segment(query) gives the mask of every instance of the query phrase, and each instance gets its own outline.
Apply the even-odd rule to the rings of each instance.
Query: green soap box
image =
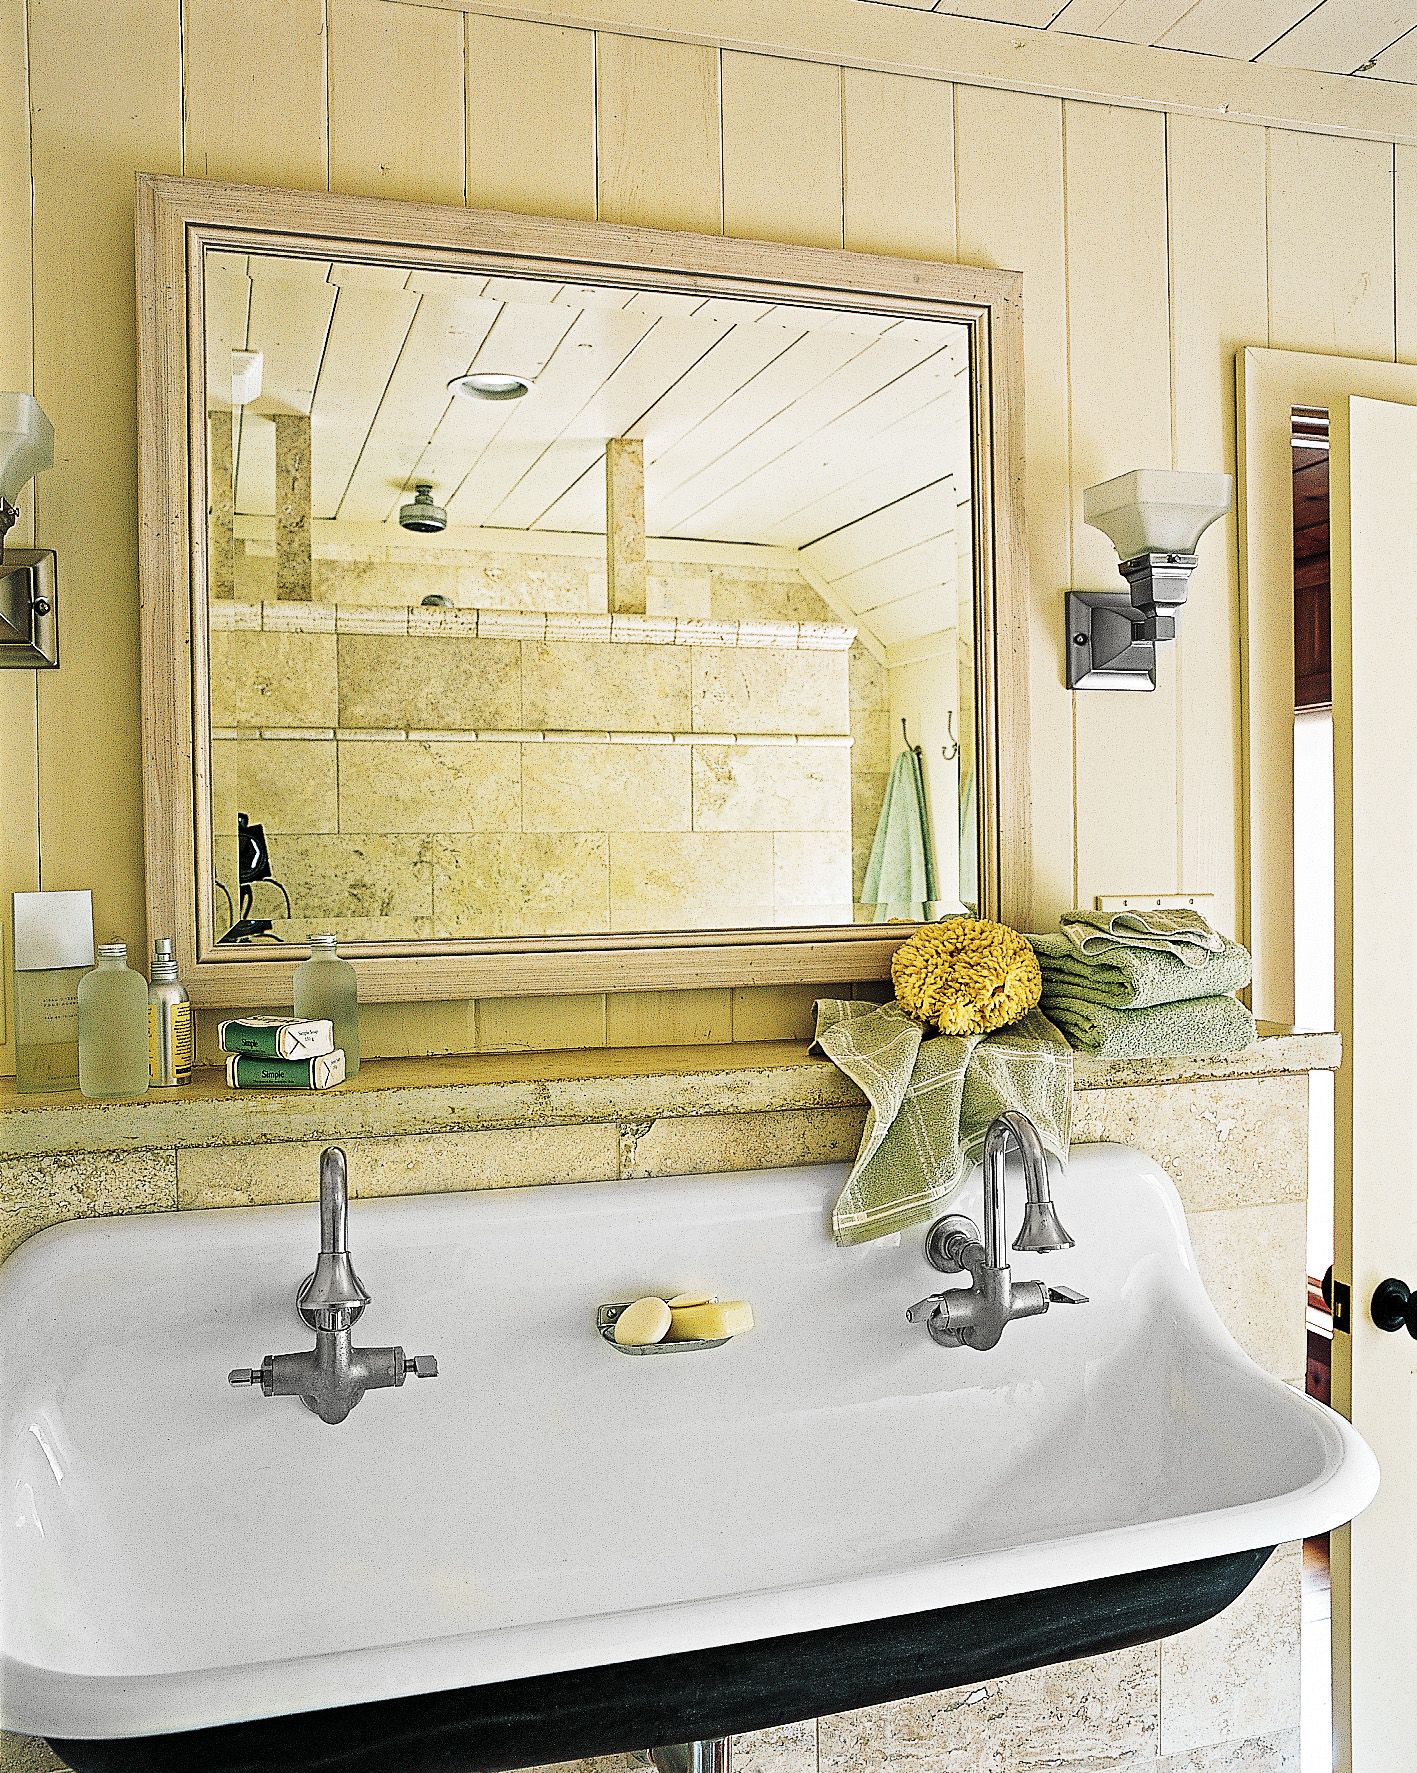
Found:
[[[330,1054],[335,1050],[333,1024],[327,1019],[304,1020],[278,1017],[250,1017],[223,1021],[219,1025],[219,1039],[222,1051],[285,1060],[307,1059]]]
[[[345,1056],[341,1048],[331,1052],[301,1059],[271,1058],[242,1053],[231,1054],[227,1061],[226,1074],[228,1085],[233,1088],[275,1088],[325,1090],[343,1082],[345,1077]]]

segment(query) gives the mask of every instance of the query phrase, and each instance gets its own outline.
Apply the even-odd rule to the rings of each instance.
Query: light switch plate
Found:
[[[1097,911],[1116,912],[1130,910],[1192,909],[1209,918],[1215,906],[1215,894],[1211,892],[1183,893],[1104,895],[1095,895],[1094,906]]]

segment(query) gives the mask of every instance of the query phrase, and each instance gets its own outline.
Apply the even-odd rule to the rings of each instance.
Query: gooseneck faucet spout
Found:
[[[320,1164],[320,1202],[321,1248],[315,1270],[302,1286],[297,1302],[302,1315],[312,1327],[331,1329],[353,1326],[370,1298],[357,1277],[348,1249],[348,1190],[346,1153],[337,1146],[323,1151]],[[342,1324],[336,1319],[347,1312],[347,1323]]]
[[[371,1300],[354,1270],[348,1247],[348,1187],[346,1154],[333,1146],[322,1152],[320,1170],[321,1249],[315,1269],[299,1289],[296,1302],[301,1317],[315,1330],[315,1349],[289,1354],[267,1355],[258,1368],[233,1369],[228,1376],[231,1385],[259,1385],[265,1397],[296,1396],[327,1424],[343,1422],[369,1389],[401,1386],[407,1377],[438,1377],[435,1356],[407,1357],[400,1346],[364,1348],[354,1346],[351,1329]]]
[[[1019,1110],[1001,1113],[988,1128],[984,1144],[984,1230],[982,1238],[973,1221],[961,1215],[946,1215],[929,1226],[924,1244],[927,1261],[942,1273],[969,1273],[970,1285],[930,1296],[914,1304],[906,1314],[911,1323],[924,1321],[933,1340],[943,1345],[985,1350],[996,1345],[1008,1324],[1017,1318],[1040,1315],[1053,1304],[1086,1304],[1086,1297],[1072,1289],[1030,1280],[1014,1282],[1009,1268],[1005,1219],[1007,1156],[1011,1143],[1018,1148],[1025,1176],[1026,1202],[1023,1223],[1013,1249],[1039,1253],[1055,1252],[1073,1245],[1054,1208],[1045,1152],[1035,1124]]]
[[[1053,1204],[1046,1155],[1034,1121],[1018,1110],[1001,1112],[987,1131],[983,1156],[985,1176],[985,1242],[990,1265],[1001,1268],[1007,1265],[1005,1218],[1006,1161],[1010,1142],[1019,1150],[1025,1179],[1026,1203],[1023,1223],[1012,1249],[1046,1254],[1073,1246],[1073,1240],[1062,1227]]]

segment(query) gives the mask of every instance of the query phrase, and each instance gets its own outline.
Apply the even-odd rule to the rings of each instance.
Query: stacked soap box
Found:
[[[345,1080],[345,1053],[335,1045],[333,1024],[330,1020],[271,1017],[250,1017],[222,1022],[219,1027],[220,1044],[226,1055],[227,1084],[235,1088],[266,1088],[329,1089]]]

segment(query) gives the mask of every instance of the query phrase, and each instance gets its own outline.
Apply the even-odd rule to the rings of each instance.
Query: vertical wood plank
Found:
[[[843,237],[843,199],[841,70],[833,65],[725,51],[722,60],[723,106],[723,229],[729,235],[839,248]]]
[[[1268,176],[1269,344],[1275,348],[1392,359],[1395,350],[1392,148],[1384,144],[1272,129],[1268,131]]]
[[[1265,339],[1267,328],[1265,145],[1263,130],[1214,119],[1177,115],[1169,117],[1167,147],[1175,466],[1187,470],[1236,473],[1235,353]],[[1178,693],[1180,886],[1216,894],[1215,920],[1228,933],[1236,933],[1242,858],[1240,680],[1241,614],[1238,589],[1238,514],[1234,511],[1206,534],[1181,619],[1174,660]]]
[[[594,220],[596,209],[595,37],[590,31],[470,14],[466,16],[467,168],[468,201],[472,206]]]
[[[482,1052],[567,1050],[605,1047],[607,1043],[607,999],[603,993],[511,998],[487,998],[478,1000],[476,1007],[477,1051]]]
[[[1400,362],[1417,362],[1417,148],[1401,145],[1396,148],[1395,167],[1396,355]]]
[[[1071,584],[1079,588],[1120,588],[1115,550],[1104,535],[1082,524],[1083,489],[1136,467],[1168,467],[1172,461],[1170,355],[1164,119],[1158,114],[1070,102],[1064,109],[1068,292],[1070,320],[1070,473],[1073,512]],[[1077,752],[1078,900],[1087,906],[1098,893],[1173,890],[1180,884],[1174,786],[1177,771],[1175,644],[1160,649],[1157,690],[1138,694],[1078,692],[1073,696]]]
[[[179,0],[115,0],[97,13],[88,0],[30,0],[34,207],[35,384],[56,431],[56,463],[43,488],[45,539],[59,550],[64,665],[39,677],[41,845],[46,888],[93,888],[99,939],[124,939],[141,954],[145,937],[141,819],[143,767],[139,733],[138,594],[133,507],[136,472],[133,181],[135,168],[177,172],[183,144]]]
[[[844,244],[850,249],[951,261],[956,255],[955,132],[954,88],[948,83],[848,67],[844,74]]]
[[[615,1047],[721,1044],[733,1038],[732,1000],[735,994],[728,988],[613,993],[607,999],[606,1044]]]
[[[331,188],[340,192],[458,205],[465,201],[466,162],[463,17],[458,13],[375,0],[329,0],[329,159]]]
[[[720,158],[719,57],[712,47],[596,34],[599,216],[605,220],[716,234],[722,229],[722,188]]]
[[[1065,247],[1062,103],[1054,98],[961,86],[955,96],[959,258],[968,262],[1024,272],[1025,352],[1025,511],[1030,587],[1030,770],[1032,785],[1032,928],[1046,928],[1075,901],[1072,706],[1064,684],[1063,593],[1069,584],[1071,503],[1068,475],[1068,334]]]
[[[11,95],[0,111],[0,387],[24,391],[33,386],[33,301],[32,297],[29,102],[27,75],[26,5],[20,0],[0,8],[0,65],[10,71]],[[38,800],[38,672],[0,671],[0,756],[3,760],[4,785],[0,792],[0,1075],[14,1074],[13,1016],[10,967],[12,951],[11,894],[38,888],[40,860]],[[32,520],[36,499],[44,510],[42,477],[18,499],[21,515],[9,534],[15,545],[31,545],[34,529]]]
[[[325,0],[246,0],[238,7],[225,0],[186,0],[183,11],[184,169],[190,176],[304,189],[324,189],[327,180]]]

